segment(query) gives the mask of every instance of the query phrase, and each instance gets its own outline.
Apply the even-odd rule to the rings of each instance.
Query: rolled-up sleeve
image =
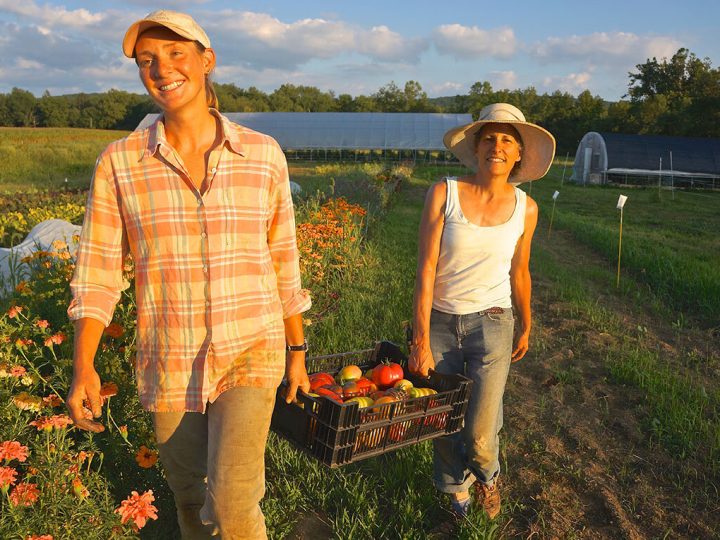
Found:
[[[270,217],[268,221],[268,231],[267,236],[269,249],[277,278],[279,296],[282,304],[284,319],[308,310],[311,306],[311,300],[309,292],[301,287],[301,277],[299,265],[299,253],[297,248],[294,211],[290,188],[287,164],[283,152],[277,147],[278,156],[275,161],[276,169],[274,181],[270,196]]]
[[[120,206],[114,177],[108,173],[110,166],[104,153],[97,161],[89,193],[77,256],[76,267],[70,284],[72,299],[68,312],[70,319],[92,318],[100,321],[106,326],[111,322],[115,307],[123,290],[130,285],[123,277],[123,264],[127,249],[127,241],[120,210]]]

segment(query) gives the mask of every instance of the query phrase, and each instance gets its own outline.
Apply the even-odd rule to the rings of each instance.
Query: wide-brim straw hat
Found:
[[[133,23],[128,29],[123,40],[123,53],[130,58],[135,58],[135,47],[138,37],[145,31],[154,27],[166,27],[180,36],[190,40],[199,42],[203,47],[207,48],[211,47],[210,39],[202,28],[190,15],[170,10],[158,10]]]
[[[537,125],[526,121],[524,114],[516,107],[507,103],[496,103],[486,106],[481,110],[477,121],[451,129],[443,137],[444,144],[457,158],[463,164],[474,171],[478,170],[478,162],[475,149],[475,135],[484,125],[492,123],[503,123],[512,125],[518,132],[522,140],[522,148],[520,165],[508,180],[514,183],[518,183],[536,180],[545,176],[553,161],[556,144],[553,135],[543,128]]]

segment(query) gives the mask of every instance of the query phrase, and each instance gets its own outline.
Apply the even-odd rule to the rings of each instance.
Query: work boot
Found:
[[[498,484],[496,481],[492,486],[488,486],[477,480],[473,485],[477,506],[483,510],[492,521],[500,512],[501,508],[501,502]]]

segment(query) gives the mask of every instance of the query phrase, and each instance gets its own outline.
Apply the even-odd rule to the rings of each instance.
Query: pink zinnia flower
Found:
[[[57,394],[53,393],[45,397],[43,397],[43,402],[50,407],[58,407],[62,405],[63,403],[62,399],[57,395]]]
[[[13,365],[10,371],[10,375],[14,377],[19,378],[26,374],[26,370],[23,366],[17,365]]]
[[[64,333],[60,332],[54,334],[46,339],[44,343],[45,346],[50,347],[54,344],[59,345],[64,341],[66,337]]]
[[[46,320],[39,320],[34,324],[38,327],[42,329],[47,329],[49,326],[49,322]]]
[[[50,417],[41,417],[36,420],[28,423],[37,428],[38,431],[51,431],[53,428],[58,429],[63,429],[74,422],[66,415],[55,415]]]
[[[0,489],[5,493],[7,492],[8,488],[16,483],[17,472],[14,468],[8,467],[0,467]]]
[[[48,534],[49,535],[30,535],[26,537],[26,540],[54,540],[53,536]]]
[[[124,524],[132,518],[136,526],[140,529],[144,527],[148,518],[153,519],[157,519],[157,508],[151,504],[155,499],[152,490],[148,490],[140,496],[137,491],[132,491],[131,495],[121,503],[122,504],[114,511],[121,515],[121,523]]]
[[[21,483],[16,486],[10,494],[10,501],[16,506],[30,506],[36,502],[39,497],[39,491],[36,484],[28,483]]]
[[[20,306],[13,306],[7,311],[9,318],[14,318],[18,316],[23,310],[24,309]]]
[[[21,462],[25,461],[28,455],[28,447],[23,445],[17,441],[5,441],[0,444],[0,459],[8,462],[14,459],[16,459]]]

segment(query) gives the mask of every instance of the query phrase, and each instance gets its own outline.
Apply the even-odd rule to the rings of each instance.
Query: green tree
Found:
[[[45,127],[63,127],[68,125],[69,115],[69,105],[68,100],[61,97],[52,97],[47,89],[37,104],[37,109],[38,125]]]
[[[37,100],[33,94],[28,91],[17,88],[13,88],[9,95],[6,97],[5,104],[10,125],[15,126],[32,126],[36,125],[35,111]]]

